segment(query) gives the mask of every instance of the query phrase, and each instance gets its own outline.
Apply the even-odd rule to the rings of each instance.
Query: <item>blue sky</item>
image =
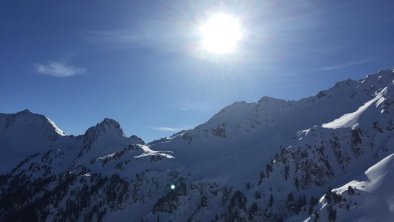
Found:
[[[107,117],[117,120],[128,135],[135,134],[147,141],[170,135],[179,129],[190,128],[204,122],[226,105],[242,100],[253,102],[265,95],[285,99],[297,99],[314,94],[333,85],[337,81],[349,78],[358,79],[367,74],[393,67],[394,45],[394,2],[389,0],[374,1],[370,0],[328,1],[304,0],[287,1],[281,0],[250,1],[79,1],[32,1],[6,0],[0,2],[0,112],[11,113],[27,108],[34,112],[44,114],[56,122],[59,127],[71,134],[81,134],[89,127]],[[196,31],[201,23],[220,11],[240,18],[245,35],[236,52],[226,56],[211,55],[195,50],[200,40]]]

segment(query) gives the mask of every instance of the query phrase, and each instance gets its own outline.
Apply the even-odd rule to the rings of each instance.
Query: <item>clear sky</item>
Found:
[[[240,100],[255,102],[264,95],[285,99],[297,99],[314,94],[333,85],[337,81],[349,78],[359,79],[369,73],[394,67],[394,1],[390,0],[285,0],[227,1],[146,1],[71,0],[63,1],[2,0],[0,6],[0,113],[12,113],[27,108],[36,113],[45,114],[67,133],[78,135],[107,116],[119,122],[127,135],[135,134],[147,141],[170,135],[180,129],[191,128],[207,120],[225,106]],[[200,50],[201,38],[199,26],[216,13],[224,13],[237,17],[244,36],[233,53],[224,55],[210,54]]]

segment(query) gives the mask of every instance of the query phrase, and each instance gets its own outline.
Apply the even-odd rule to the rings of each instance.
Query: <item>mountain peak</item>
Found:
[[[133,136],[128,137],[129,143],[134,144],[145,144],[145,143],[142,139],[135,135],[131,135]]]
[[[268,96],[263,96],[258,102],[258,104],[271,103],[281,103],[286,102],[286,100],[275,98]]]
[[[87,137],[92,138],[92,137],[96,138],[106,134],[110,134],[113,135],[120,137],[125,137],[124,133],[118,122],[114,120],[109,118],[105,118],[104,120],[92,127],[91,127],[85,132],[84,137]]]
[[[34,115],[34,113],[32,113],[29,109],[25,109],[23,110],[22,110],[16,113],[16,115],[24,115],[22,116],[30,115]]]
[[[116,121],[114,119],[106,118],[104,120],[99,123],[99,125],[104,127],[105,128],[120,128],[120,124]]]
[[[55,123],[45,116],[41,114],[37,114],[32,112],[28,109],[24,109],[24,110],[18,112],[14,114],[5,114],[4,117],[7,121],[6,128],[9,128],[16,125],[20,127],[24,125],[25,126],[29,126],[33,125],[38,127],[47,133],[52,134],[48,133],[53,131],[57,134],[61,136],[65,136],[66,134],[58,127],[57,127]]]

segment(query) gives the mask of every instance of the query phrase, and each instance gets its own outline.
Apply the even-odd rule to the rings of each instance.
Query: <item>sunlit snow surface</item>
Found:
[[[97,158],[95,159],[98,160],[104,160],[112,158],[116,155],[116,153],[112,153],[110,154],[104,155]]]
[[[339,207],[336,209],[338,216],[337,222],[355,221],[370,222],[390,222],[394,221],[394,154],[391,154],[366,170],[365,175],[366,179],[361,181],[359,180],[354,180],[338,188],[331,190],[334,192],[342,195],[346,199],[349,209]],[[327,204],[326,204],[323,196],[320,200],[321,207],[320,212],[323,221],[326,221],[326,212]],[[347,191],[349,186],[356,190],[354,195],[349,195]],[[305,221],[313,221],[310,217]]]
[[[378,93],[375,97],[364,104],[364,105],[359,108],[354,112],[346,114],[335,120],[331,122],[323,124],[322,125],[323,128],[329,128],[333,129],[344,128],[353,128],[353,129],[357,127],[359,123],[358,122],[359,118],[373,103],[377,102],[376,106],[377,105],[384,101],[383,94],[387,91],[387,87],[386,87]]]
[[[174,153],[171,151],[157,151],[151,150],[149,146],[145,145],[137,144],[143,151],[144,152],[140,155],[134,157],[136,158],[140,158],[148,156],[153,156],[157,155],[165,157],[170,159],[175,157],[167,153]]]
[[[47,117],[45,117],[49,123],[53,126],[57,134],[59,134],[61,136],[66,136],[66,133],[59,128],[54,122]]]

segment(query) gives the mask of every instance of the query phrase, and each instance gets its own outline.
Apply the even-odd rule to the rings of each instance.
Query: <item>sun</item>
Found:
[[[238,18],[225,13],[221,13],[215,15],[210,18],[204,23],[200,26],[200,33],[202,37],[201,44],[203,50],[210,53],[215,54],[229,54],[235,52],[239,43],[242,38],[242,32],[240,23]]]

